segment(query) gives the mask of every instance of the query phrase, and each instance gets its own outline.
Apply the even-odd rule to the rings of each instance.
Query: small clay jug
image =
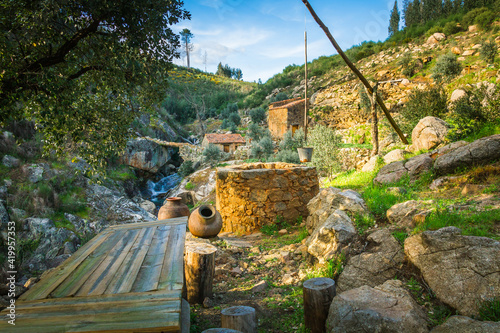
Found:
[[[189,216],[190,212],[188,206],[183,203],[181,197],[171,197],[167,198],[164,204],[160,209],[158,213],[158,220],[168,219],[173,218],[185,216]]]
[[[210,238],[215,237],[219,233],[222,228],[222,219],[220,213],[211,205],[202,205],[193,211],[190,216],[188,224],[191,234],[197,237],[204,238]]]

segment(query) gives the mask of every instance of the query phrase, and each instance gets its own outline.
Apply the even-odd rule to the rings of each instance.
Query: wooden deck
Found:
[[[0,321],[0,332],[34,332],[38,333],[51,332],[180,332],[181,295],[183,284],[183,256],[187,217],[174,219],[122,225],[109,227],[83,246],[62,264],[51,272],[16,301],[16,325],[12,326],[5,321]],[[6,316],[5,309],[0,315]]]

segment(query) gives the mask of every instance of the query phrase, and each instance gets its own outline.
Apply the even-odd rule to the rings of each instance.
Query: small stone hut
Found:
[[[216,204],[223,220],[223,231],[246,233],[260,230],[262,226],[274,224],[278,216],[291,223],[295,223],[300,216],[304,220],[309,216],[307,204],[319,191],[319,183],[316,168],[278,162],[279,163],[260,163],[246,164],[224,168],[218,168],[216,178]]]
[[[238,147],[246,144],[245,139],[239,134],[220,134],[212,133],[210,134],[206,134],[202,142],[202,147],[205,148],[211,143],[217,146],[224,152],[229,153],[233,153]]]
[[[305,99],[301,98],[296,98],[272,103],[269,105],[268,122],[269,129],[274,139],[281,139],[287,131],[291,130],[293,134],[298,128],[303,128],[304,122]]]

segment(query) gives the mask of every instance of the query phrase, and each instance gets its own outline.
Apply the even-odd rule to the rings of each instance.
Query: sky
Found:
[[[194,36],[192,40],[193,48],[190,55],[190,66],[214,73],[219,62],[242,70],[244,81],[265,81],[291,64],[304,65],[304,30],[307,30],[308,44],[308,62],[323,55],[329,56],[336,53],[332,45],[312,17],[301,0],[184,0],[184,6],[191,14],[191,20],[183,21],[171,28],[177,33],[187,27]],[[310,4],[344,50],[363,41],[384,41],[388,36],[388,25],[390,13],[394,5],[394,0],[364,0],[356,1],[334,0],[309,0]],[[186,58],[183,54],[175,63],[186,67]],[[398,1],[399,10],[401,11],[402,1]]]

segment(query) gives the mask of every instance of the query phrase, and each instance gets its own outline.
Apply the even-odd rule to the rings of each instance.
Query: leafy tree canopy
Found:
[[[14,1],[0,0],[0,126],[15,118],[33,120],[44,135],[45,147],[60,154],[69,142],[95,169],[106,165],[106,158],[121,151],[128,137],[128,127],[139,111],[151,110],[162,99],[167,72],[179,46],[178,36],[169,27],[181,20],[190,18],[190,14],[183,8],[183,1],[166,0],[113,1],[109,0],[20,0]]]

